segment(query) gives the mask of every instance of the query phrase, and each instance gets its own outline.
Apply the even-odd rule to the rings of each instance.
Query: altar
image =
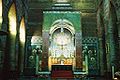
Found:
[[[42,47],[42,62],[41,64],[42,70],[49,69],[47,70],[51,71],[52,65],[72,65],[72,69],[73,71],[77,69],[80,70],[82,69],[83,62],[82,61],[82,39],[81,22],[81,13],[77,11],[45,11],[43,12],[44,16],[42,35],[43,42]],[[52,20],[49,20],[50,19]]]

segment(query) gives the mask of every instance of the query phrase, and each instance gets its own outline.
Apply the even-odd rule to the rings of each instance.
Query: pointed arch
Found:
[[[10,44],[6,47],[8,47],[9,54],[8,58],[9,57],[10,68],[11,72],[12,70],[16,70],[17,61],[16,63],[17,56],[16,58],[17,54],[16,53],[16,40],[17,28],[17,24],[16,11],[16,6],[14,2],[13,2],[10,7],[8,13],[8,22],[9,20],[8,25],[8,29],[9,35],[8,33],[8,37],[7,41],[8,39],[8,44]]]
[[[25,48],[24,50],[25,46],[25,41],[26,35],[25,31],[26,33],[25,26],[25,19],[26,18],[22,17],[20,22],[19,33],[19,38],[20,44],[19,42],[20,46],[19,44],[20,53],[18,55],[18,71],[23,72],[24,64],[24,56]]]
[[[16,12],[15,3],[12,3],[12,4],[9,10],[8,14],[9,26],[9,30],[10,34],[15,36],[17,32],[16,28],[17,24],[17,23],[16,19],[17,21],[16,16]]]
[[[2,0],[0,0],[0,27],[1,29],[2,19]]]
[[[25,30],[26,32],[25,27],[25,21],[24,17],[22,17],[20,25],[20,40],[23,44],[25,41]]]

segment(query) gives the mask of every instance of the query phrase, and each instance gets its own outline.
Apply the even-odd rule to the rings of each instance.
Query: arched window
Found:
[[[17,32],[16,29],[17,24],[16,21],[16,11],[15,4],[13,3],[10,8],[8,15],[9,23],[9,30],[10,34],[15,36]]]
[[[25,41],[25,21],[23,16],[20,24],[20,40],[23,44]]]
[[[9,45],[7,46],[9,50],[9,55],[10,55],[9,59],[10,65],[10,70],[15,70],[16,68],[16,63],[17,65],[16,61],[16,57],[17,55],[15,50],[16,48],[16,39],[17,29],[16,31],[17,25],[16,16],[16,12],[15,3],[12,3],[9,9],[8,16],[8,22],[9,20],[8,27],[9,32],[8,30],[9,33],[8,37],[9,35],[8,42],[9,40]]]
[[[2,0],[0,0],[0,27],[1,29],[2,19]]]

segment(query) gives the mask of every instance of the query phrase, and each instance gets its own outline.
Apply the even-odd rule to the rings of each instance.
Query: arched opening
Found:
[[[25,41],[25,30],[26,32],[25,27],[25,21],[23,16],[20,24],[20,39],[21,43],[23,43],[24,45]]]
[[[9,35],[8,36],[9,44],[8,48],[9,46],[9,52],[10,62],[9,60],[10,64],[10,70],[15,70],[16,68],[16,63],[17,65],[16,59],[16,55],[17,55],[15,51],[16,47],[16,41],[17,27],[17,23],[16,19],[17,21],[16,16],[16,11],[15,4],[14,1],[11,5],[11,6],[8,13],[9,27],[8,26]]]
[[[2,0],[0,0],[0,28],[1,30],[2,18]]]
[[[58,22],[52,27],[51,27],[52,29],[50,31],[50,37],[49,39],[50,43],[49,47],[49,51],[48,58],[49,56],[48,62],[49,66],[49,70],[51,70],[51,66],[54,65],[72,65],[72,66],[74,70],[75,64],[75,45],[74,32],[75,34],[73,26],[68,24],[68,23],[63,20],[60,20],[60,22]],[[71,28],[72,26],[72,30]]]
[[[25,25],[25,21],[23,16],[20,23],[20,27],[19,31],[20,35],[19,33],[20,46],[20,53],[18,55],[18,68],[20,72],[23,72],[23,70],[24,64],[23,66],[24,60],[24,54],[25,50],[24,52],[25,44],[25,40],[26,34]]]
[[[16,28],[17,23],[16,22],[16,11],[15,4],[13,3],[10,8],[10,9],[8,13],[9,25],[9,31],[11,35],[15,37],[16,33],[17,33]]]

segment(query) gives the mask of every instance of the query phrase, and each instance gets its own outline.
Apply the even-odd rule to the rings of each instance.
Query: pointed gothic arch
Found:
[[[2,0],[0,0],[0,28],[1,30],[2,18],[2,14],[3,10],[2,12],[3,5],[2,4]]]
[[[8,30],[8,34],[9,32],[8,39],[9,42],[8,43],[9,47],[8,45],[9,49],[8,47],[9,51],[9,57],[10,69],[11,71],[16,70],[17,61],[16,63],[17,58],[16,55],[17,55],[16,52],[16,41],[17,27],[17,21],[16,10],[16,6],[14,1],[13,1],[10,6],[8,13],[8,22],[9,20],[8,24],[8,28],[7,26]]]
[[[16,11],[16,7],[14,2],[13,2],[9,10],[8,15],[9,25],[8,29],[9,27],[9,31],[11,35],[16,35],[17,32],[16,27],[17,29],[17,24]]]

